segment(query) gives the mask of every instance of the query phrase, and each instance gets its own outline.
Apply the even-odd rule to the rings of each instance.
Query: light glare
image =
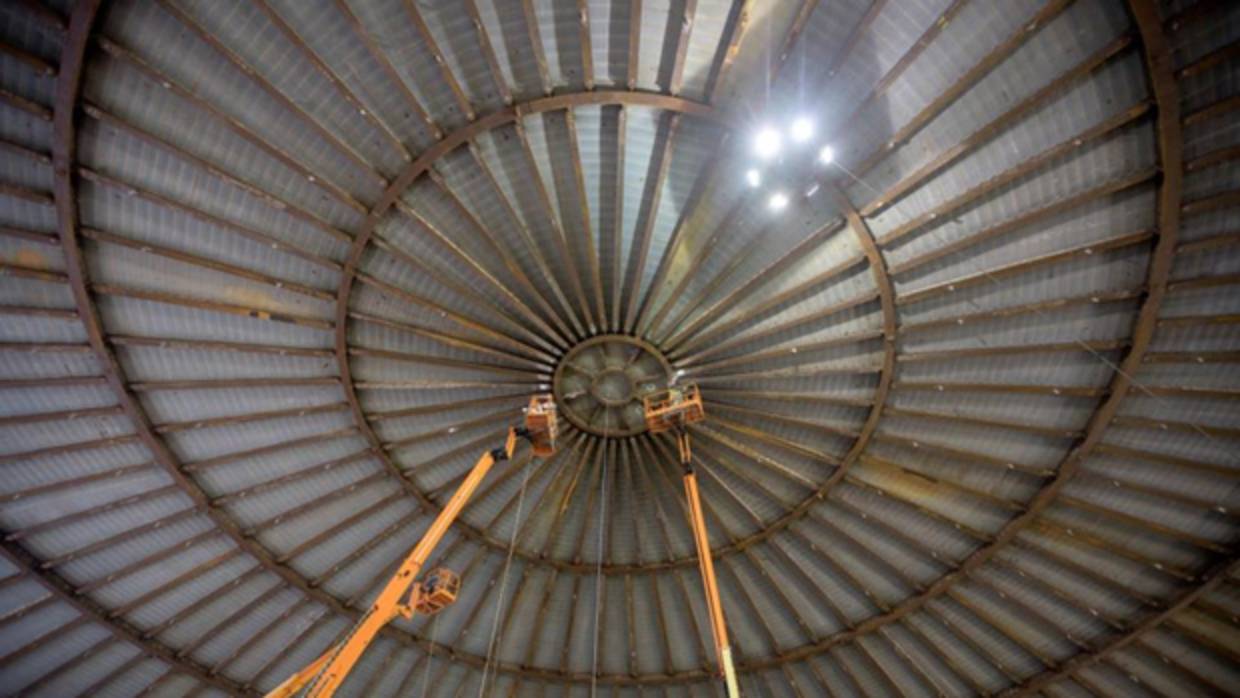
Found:
[[[768,205],[771,210],[776,212],[781,211],[786,207],[789,201],[787,196],[781,192],[775,192],[769,199]]]
[[[758,132],[754,141],[754,149],[756,154],[762,158],[771,158],[778,154],[781,148],[782,140],[778,131],[769,127],[765,127]]]
[[[808,141],[813,135],[814,128],[813,123],[808,117],[801,117],[794,120],[791,126],[790,133],[791,137],[794,142],[802,143]]]
[[[818,159],[823,164],[831,164],[834,160],[835,155],[834,150],[831,146],[824,146],[819,152]]]
[[[761,174],[759,170],[750,168],[746,173],[746,180],[750,187],[758,187],[761,183]]]

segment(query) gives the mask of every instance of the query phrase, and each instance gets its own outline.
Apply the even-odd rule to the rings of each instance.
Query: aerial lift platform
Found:
[[[381,628],[398,617],[411,618],[416,614],[433,615],[455,602],[460,590],[460,578],[446,567],[433,570],[420,581],[415,581],[424,564],[495,463],[512,458],[518,437],[529,440],[535,456],[546,457],[554,454],[557,431],[557,415],[555,403],[550,395],[534,395],[525,411],[524,426],[510,428],[503,445],[483,454],[424,535],[346,638],[267,694],[265,698],[288,698],[304,690],[307,698],[329,698],[339,688]]]
[[[650,433],[672,432],[676,438],[679,457],[684,472],[683,478],[689,509],[690,519],[699,561],[719,666],[725,682],[728,698],[740,698],[725,621],[718,590],[692,456],[688,425],[705,420],[705,413],[698,387],[694,384],[686,384],[651,393],[642,398],[647,428]]]
[[[512,457],[518,437],[528,439],[536,456],[547,457],[555,454],[557,430],[557,410],[551,395],[533,395],[525,411],[524,427],[509,428],[504,444],[482,455],[422,538],[346,638],[267,694],[265,698],[288,698],[302,692],[309,698],[330,698],[341,685],[381,628],[397,617],[412,618],[415,614],[434,615],[455,602],[460,590],[460,577],[447,568],[436,568],[419,581],[415,581],[423,565],[495,463]],[[642,398],[647,428],[652,433],[672,432],[676,439],[693,531],[719,665],[730,698],[740,697],[706,529],[687,427],[706,418],[698,386],[690,384],[658,391]]]

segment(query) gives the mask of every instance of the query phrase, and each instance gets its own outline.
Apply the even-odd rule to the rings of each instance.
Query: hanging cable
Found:
[[[425,668],[421,694],[424,698],[428,695],[429,681],[433,659],[433,654],[435,647],[439,614],[435,614],[431,620],[431,625],[430,644],[428,650],[427,657],[426,670]]]
[[[595,698],[597,687],[599,648],[599,636],[601,620],[602,568],[604,554],[603,550],[607,500],[606,495],[606,489],[608,466],[608,452],[607,443],[609,424],[609,412],[605,412],[603,423],[603,452],[600,483],[600,513],[598,526],[596,575],[594,601],[594,626],[592,656],[591,687],[591,698]]]
[[[496,604],[490,638],[484,667],[484,671],[479,684],[478,698],[483,697],[493,654],[496,650],[499,626],[499,620],[503,605],[507,582],[514,554],[518,531],[521,527],[522,510],[533,458],[526,459],[521,486],[519,491],[517,507],[514,519],[509,548],[501,578],[501,585]]]

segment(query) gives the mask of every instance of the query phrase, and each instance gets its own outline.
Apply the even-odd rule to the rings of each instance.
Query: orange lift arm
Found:
[[[704,419],[705,415],[699,391],[695,384],[651,394],[643,400],[648,430],[654,433],[673,431],[676,436],[679,456],[684,470],[683,480],[689,507],[690,520],[698,556],[717,657],[729,698],[739,698],[739,691],[707,533],[692,456],[687,425]]]
[[[527,409],[524,428],[510,428],[503,446],[484,453],[418,543],[345,639],[267,694],[265,698],[285,698],[296,694],[308,685],[307,698],[328,698],[334,694],[382,627],[400,615],[410,619],[415,612],[434,613],[455,600],[457,579],[450,571],[438,570],[433,575],[443,575],[446,584],[415,583],[415,579],[428,558],[495,463],[512,457],[518,435],[530,439],[535,455],[545,456],[553,454],[556,429],[555,405],[549,395],[533,396]]]

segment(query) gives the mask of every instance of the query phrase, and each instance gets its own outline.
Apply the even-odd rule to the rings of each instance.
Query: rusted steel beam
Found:
[[[395,133],[370,110],[344,82],[336,72],[332,70],[304,40],[270,5],[266,0],[259,0],[255,5],[279,32],[300,51],[310,64],[341,96],[354,112],[358,113],[382,135],[390,147],[407,161],[411,159],[411,155]]]
[[[550,96],[554,89],[549,75],[545,49],[541,37],[537,15],[532,0],[520,0],[524,18],[527,28],[528,36],[536,62],[543,90],[544,95]]]
[[[0,418],[0,426],[13,426],[23,424],[37,423],[49,421],[68,421],[98,417],[116,416],[122,414],[120,406],[104,406],[106,407],[89,408],[10,415]]]
[[[571,334],[566,325],[547,299],[537,288],[517,261],[512,251],[478,216],[465,202],[442,176],[432,167],[427,170],[426,176],[447,198],[449,203],[486,243],[497,258],[501,260],[513,279],[528,292],[544,315],[538,315],[528,305],[506,286],[499,285],[500,292],[512,299],[525,320],[533,324],[546,334],[537,338],[540,343],[554,343],[563,348],[567,347],[565,335]],[[410,206],[401,206],[401,210],[418,220],[423,227],[432,228],[432,224]],[[556,327],[552,328],[545,318],[549,318]],[[570,129],[570,134],[576,132]]]
[[[623,286],[623,218],[625,199],[627,128],[628,110],[624,106],[617,108],[616,141],[616,158],[614,174],[613,213],[610,221],[612,262],[610,272],[610,313],[608,326],[611,332],[621,332],[620,317],[621,293]]]
[[[713,231],[696,251],[687,252],[690,261],[680,269],[676,286],[667,295],[669,300],[656,310],[667,284],[676,253],[689,242],[686,227],[695,215],[719,174],[719,168],[702,168],[695,181],[692,192],[684,207],[656,269],[655,275],[641,304],[635,328],[643,334],[653,333],[660,325],[689,281],[693,278],[698,267],[713,248],[722,233],[755,194],[751,192],[742,193]],[[790,25],[785,39],[786,51],[790,51],[818,0],[805,0],[798,15]],[[777,60],[772,67],[769,82],[776,82],[785,63]],[[723,152],[728,141],[726,136],[716,152]]]
[[[54,206],[53,198],[49,193],[18,185],[0,182],[0,196],[17,199],[41,206],[51,207]]]
[[[20,6],[26,16],[35,20],[44,27],[53,31],[58,35],[63,35],[68,29],[68,23],[64,17],[60,15],[58,11],[48,7],[38,0],[14,0],[15,5]]]
[[[261,421],[326,414],[348,409],[347,404],[340,402],[320,405],[250,413],[237,414],[187,421],[163,423],[155,427],[157,433],[170,433],[245,424]]]
[[[273,250],[277,250],[304,260],[318,266],[334,271],[340,271],[340,264],[332,260],[304,250],[297,246],[246,225],[201,210],[157,193],[139,188],[128,183],[80,165],[76,171],[81,178],[94,184],[116,190],[127,196],[132,196],[164,209],[180,214],[222,230],[251,240]]]
[[[0,152],[6,152],[13,155],[33,162],[42,165],[50,167],[52,163],[50,155],[4,139],[0,139]]]
[[[69,377],[47,378],[0,379],[0,389],[10,390],[15,389],[33,389],[57,387],[73,387],[102,385],[106,382],[103,376],[67,376]],[[9,456],[0,456],[1,460]]]
[[[576,259],[570,247],[564,226],[557,212],[533,152],[531,144],[523,124],[523,119],[518,117],[513,123],[527,168],[531,178],[534,183],[548,223],[553,233],[553,239],[556,244],[571,287],[575,295],[580,311],[579,317],[570,311],[575,325],[585,324],[588,328],[588,334],[596,333],[597,329],[593,323],[581,274],[578,272]]]
[[[1177,80],[1184,80],[1196,77],[1218,66],[1240,57],[1240,41],[1234,41],[1203,56],[1192,63],[1177,70],[1175,76]]]
[[[678,364],[686,367],[699,363],[701,359],[795,329],[818,323],[829,317],[879,299],[879,292],[875,290],[838,302],[827,308],[750,333],[736,330],[740,325],[748,324],[772,313],[778,314],[780,307],[792,299],[809,292],[814,288],[828,282],[866,261],[864,254],[858,254],[842,261],[809,279],[770,297],[755,306],[681,345],[671,355]],[[700,347],[705,343],[706,347],[689,354],[691,348]],[[728,339],[713,341],[721,335],[726,335]]]
[[[1187,587],[1166,603],[1162,609],[1148,615],[1125,632],[1117,634],[1093,650],[1084,652],[1029,678],[998,695],[1005,696],[1022,696],[1033,695],[1060,679],[1074,677],[1076,672],[1105,660],[1116,652],[1133,643],[1141,640],[1145,635],[1191,606],[1234,574],[1240,566],[1235,559],[1228,559],[1217,563],[1201,576],[1201,583]]]
[[[1144,358],[1146,363],[1235,363],[1240,362],[1240,351],[1211,351],[1189,352],[1152,352],[1148,352]]]
[[[513,350],[502,349],[482,344],[478,342],[418,325],[410,324],[371,314],[352,311],[347,313],[348,320],[372,324],[392,329],[404,333],[412,334],[430,339],[443,346],[466,350],[500,359],[511,364],[523,365],[536,371],[542,372],[553,368],[553,363],[543,358],[531,357]],[[368,277],[358,274],[359,280],[368,284]]]
[[[510,377],[527,379],[531,377],[530,370],[466,360],[439,357],[431,355],[416,353],[364,348],[359,347],[349,349],[350,355],[371,357],[396,361],[417,363],[459,368],[479,372],[510,376]],[[550,371],[543,371],[540,375],[546,377],[550,377]]]
[[[43,121],[50,122],[52,118],[51,110],[44,106],[6,90],[0,89],[0,103],[26,113]]]
[[[108,128],[121,132],[155,148],[164,151],[260,201],[273,210],[286,214],[342,242],[348,242],[352,239],[347,233],[335,227],[320,216],[292,202],[278,196],[256,185],[242,180],[238,176],[225,171],[202,158],[152,133],[126,121],[89,102],[84,101],[82,109],[86,114]]]
[[[39,57],[23,49],[4,42],[0,42],[0,56],[4,56],[9,58],[19,65],[32,72],[37,76],[45,78],[51,78],[56,77],[57,71],[56,67]]]
[[[510,105],[514,102],[511,89],[505,77],[494,49],[493,43],[490,38],[477,8],[477,0],[467,0],[465,4],[484,56],[486,60],[490,74],[504,105]]]
[[[0,304],[0,315],[40,317],[53,319],[74,320],[78,318],[76,310],[68,309]]]
[[[599,256],[596,249],[593,221],[586,186],[580,146],[578,142],[574,111],[571,107],[564,110],[565,123],[568,139],[569,158],[574,184],[574,195],[577,204],[576,208],[582,223],[581,233],[584,239],[571,247],[579,248],[584,241],[584,253],[592,282],[592,293],[595,313],[590,324],[594,324],[593,318],[597,319],[598,327],[602,328],[607,326],[606,311]]]
[[[499,199],[511,221],[516,225],[529,252],[538,268],[538,273],[542,275],[563,314],[553,313],[552,319],[561,329],[563,333],[578,340],[585,336],[584,330],[571,305],[540,244],[531,232],[523,217],[517,213],[516,207],[508,194],[500,184],[491,167],[474,142],[470,141],[466,146],[475,163],[487,179],[488,183]],[[564,326],[564,317],[572,326],[572,330]]]
[[[1023,394],[1052,395],[1069,397],[1096,398],[1106,393],[1106,389],[1099,387],[1066,385],[1018,384],[991,382],[941,382],[897,381],[894,387],[901,390],[941,392],[981,392],[1007,394]]]
[[[405,0],[403,6],[418,34],[426,45],[441,73],[442,78],[449,87],[459,108],[467,121],[473,121],[476,117],[476,112],[458,81],[454,75],[421,12],[414,0]],[[440,133],[436,138],[443,137]]]
[[[1240,146],[1229,146],[1211,150],[1185,162],[1185,174],[1193,173],[1210,168],[1240,160]]]
[[[668,315],[684,296],[688,288],[696,279],[700,268],[715,250],[719,241],[725,234],[736,229],[735,219],[745,211],[747,202],[752,194],[741,194],[736,197],[718,224],[711,229],[699,228],[700,236],[706,238],[694,249],[688,249],[691,243],[687,227],[690,215],[696,212],[686,208],[664,251],[655,278],[648,290],[650,300],[647,309],[654,314],[645,316],[645,322],[639,324],[639,331],[643,336],[664,338],[659,336],[659,331]],[[703,168],[703,173],[708,183],[713,184],[717,177],[718,167]],[[677,256],[685,255],[678,267],[675,280],[669,278]],[[659,299],[665,297],[665,301],[659,305]],[[694,202],[695,207],[700,205],[700,200]]]
[[[465,145],[482,133],[517,121],[524,116],[560,109],[568,109],[581,104],[634,104],[678,112],[710,116],[711,110],[703,105],[678,98],[656,95],[634,95],[626,92],[598,91],[542,99],[506,108],[479,118],[432,146],[395,179],[370,213],[355,237],[338,290],[336,346],[337,361],[346,395],[359,430],[371,447],[384,454],[382,459],[390,470],[399,475],[400,469],[383,450],[383,445],[361,408],[348,361],[347,321],[350,316],[348,299],[354,280],[358,275],[357,266],[379,222],[401,194],[420,176],[427,172],[439,158]],[[407,479],[400,477],[401,486],[428,511],[438,511],[437,505]],[[490,538],[470,525],[462,525],[460,529],[464,535],[478,541],[486,541]],[[513,667],[504,666],[501,671],[518,671]]]
[[[8,226],[0,226],[0,236],[9,238],[22,240],[44,244],[51,246],[57,246],[59,242],[55,235],[46,233]]]
[[[673,153],[673,145],[681,123],[681,114],[673,114],[667,119],[662,146],[657,149],[657,159],[652,162],[653,176],[647,176],[648,193],[642,197],[649,200],[644,216],[635,225],[635,238],[632,244],[625,274],[627,285],[625,296],[624,331],[631,333],[635,331],[643,276],[650,253],[654,227]]]
[[[96,295],[147,301],[225,314],[236,315],[267,321],[291,324],[320,330],[329,331],[333,328],[331,321],[312,317],[291,314],[203,299],[158,291],[151,291],[105,284],[90,284],[89,290]]]
[[[1012,471],[1041,478],[1050,477],[1053,473],[1047,466],[1024,463],[1020,461],[952,446],[930,439],[905,437],[889,431],[879,432],[875,437],[879,441],[910,450],[930,453],[945,460],[955,460],[1003,471]]]
[[[1110,43],[980,128],[955,146],[941,153],[884,191],[871,202],[860,209],[863,216],[872,217],[903,197],[957,161],[965,155],[991,140],[1068,88],[1108,63],[1132,44],[1132,36],[1123,35]]]
[[[929,263],[966,250],[979,244],[1002,238],[1016,231],[1036,224],[1046,219],[1127,190],[1139,187],[1153,181],[1159,172],[1152,168],[1126,174],[1088,189],[1057,200],[1030,211],[1026,211],[983,230],[959,238],[949,243],[909,258],[891,266],[890,272],[894,275],[903,274]]]
[[[819,0],[801,0],[800,4],[771,63],[770,72],[768,78],[769,82],[774,83],[795,47],[811,16],[819,4]]]
[[[829,142],[836,137],[835,129],[844,128],[855,121],[866,108],[885,93],[942,33],[943,29],[951,23],[971,0],[953,0],[918,38],[886,72],[864,97],[856,101],[856,105],[848,115],[837,122],[836,128],[824,135],[824,140]]]
[[[683,342],[733,308],[740,299],[751,296],[753,291],[774,280],[796,263],[802,261],[842,229],[841,221],[833,220],[821,226],[774,261],[760,269],[717,301],[698,313],[688,325],[680,326],[708,297],[710,292],[728,276],[758,245],[765,244],[763,232],[758,234],[744,252],[735,256],[728,269],[717,275],[698,295],[697,302],[687,306],[671,324],[670,336],[663,341],[666,352],[674,352]]]
[[[42,567],[40,562],[16,544],[6,540],[1,542],[4,556],[29,578],[36,581],[59,600],[77,611],[81,622],[91,622],[107,630],[115,640],[137,648],[142,656],[157,659],[200,681],[225,692],[236,695],[253,695],[228,678],[210,675],[206,668],[191,660],[177,656],[174,650],[144,633],[124,619],[111,617],[105,608],[85,595],[80,595],[71,584],[57,573]],[[69,37],[73,35],[72,17]],[[81,14],[75,10],[74,18]]]
[[[1050,0],[1027,21],[1023,23],[1006,38],[928,104],[869,156],[858,164],[854,169],[858,176],[865,176],[894,149],[905,144],[952,104],[969,91],[1026,43],[1039,30],[1063,12],[1074,0]]]
[[[275,354],[285,356],[320,358],[335,356],[330,350],[304,347],[209,340],[171,338],[147,336],[109,335],[109,343],[115,346],[152,348],[181,351],[199,351],[233,353]]]
[[[233,66],[237,71],[247,78],[290,113],[304,122],[326,143],[343,156],[361,173],[371,180],[372,184],[381,187],[386,186],[387,182],[358,151],[322,122],[301,108],[289,97],[264,77],[262,70],[252,65],[203,26],[199,21],[179,7],[176,0],[156,0],[160,8]]]
[[[1190,216],[1230,208],[1240,207],[1240,189],[1235,189],[1183,202],[1181,209],[1184,216]]]
[[[1133,428],[1190,433],[1204,434],[1210,437],[1227,438],[1240,438],[1240,428],[1223,426],[1200,425],[1195,423],[1168,419],[1161,419],[1133,416],[1118,416],[1111,421],[1113,425]]]
[[[282,387],[333,386],[339,382],[335,376],[324,376],[322,377],[255,378],[183,380],[167,380],[132,382],[128,383],[129,391],[136,393],[175,390],[210,390]]]
[[[1026,258],[1019,261],[920,287],[902,292],[897,299],[898,304],[905,305],[923,301],[989,282],[998,284],[999,280],[1063,262],[1105,252],[1124,249],[1144,244],[1154,238],[1157,233],[1153,230],[1142,230],[1129,234],[1103,239],[1051,253]]]
[[[388,295],[396,296],[452,318],[453,322],[498,339],[503,343],[516,346],[549,360],[545,351],[555,351],[558,346],[553,340],[563,341],[558,335],[548,332],[549,326],[540,319],[534,323],[544,334],[537,332],[513,317],[512,310],[495,301],[475,287],[446,276],[444,272],[384,237],[375,236],[373,242],[376,248],[431,279],[452,292],[486,307],[490,311],[492,319],[488,322],[473,319],[419,294],[415,294],[390,283],[368,275],[358,275],[364,282],[375,286]],[[527,317],[530,310],[515,293],[438,228],[402,202],[397,202],[397,209],[447,248],[450,252],[483,278],[511,303],[518,307],[521,317]],[[506,333],[492,328],[501,324],[506,326]],[[478,325],[487,329],[478,331]]]
[[[0,276],[8,276],[35,281],[59,284],[64,284],[68,282],[67,276],[62,273],[45,269],[0,262]]]
[[[1086,145],[1110,136],[1114,133],[1136,122],[1149,112],[1152,106],[1151,102],[1143,101],[1076,134],[976,186],[913,217],[883,234],[878,241],[884,246],[924,227],[950,217],[953,213],[973,204],[1035,172],[1052,165],[1058,160]]]
[[[1107,290],[1079,296],[1074,296],[1005,307],[938,319],[901,323],[901,333],[941,330],[947,327],[969,325],[980,322],[1032,314],[1039,314],[1082,306],[1130,302],[1139,298],[1144,292],[1144,288],[1129,290]]]
[[[626,56],[626,88],[631,91],[637,88],[642,27],[641,23],[643,10],[643,0],[630,0],[629,6],[628,29],[628,50]]]
[[[331,301],[335,297],[330,291],[314,288],[227,263],[125,237],[94,228],[82,227],[79,232],[83,238],[143,252],[197,267],[256,282],[322,301]]]
[[[117,499],[110,500],[102,503],[41,521],[7,533],[6,539],[17,541],[101,514],[147,500],[156,500],[167,495],[174,494],[179,491],[175,483],[161,487],[148,490]]]
[[[1172,71],[1171,54],[1159,22],[1157,6],[1149,0],[1130,0],[1143,41],[1148,70],[1159,112],[1158,129],[1162,179],[1159,189],[1159,236],[1150,265],[1147,289],[1133,333],[1132,344],[1089,422],[1081,440],[1058,466],[1054,477],[1045,483],[1020,514],[1010,519],[996,535],[972,553],[951,572],[940,577],[926,592],[905,600],[889,613],[870,618],[863,625],[868,630],[875,629],[920,609],[949,589],[954,583],[982,565],[1011,542],[1017,534],[1039,519],[1039,515],[1057,499],[1062,488],[1076,473],[1087,456],[1095,448],[1131,386],[1132,380],[1152,339],[1170,271],[1177,238],[1182,192],[1182,147],[1179,97]],[[773,661],[767,660],[746,669],[784,662],[825,649],[846,638],[842,633],[813,648],[800,648]]]
[[[687,0],[683,3],[679,29],[676,33],[675,46],[668,88],[668,92],[673,95],[680,94],[683,83],[685,64],[690,37],[696,12],[697,0]]]
[[[340,203],[360,213],[365,213],[366,208],[349,193],[329,179],[311,171],[288,152],[273,144],[236,118],[226,113],[210,102],[200,97],[190,88],[182,85],[128,49],[101,35],[94,36],[94,41],[103,52],[134,70],[151,84],[170,91],[193,106],[195,110],[211,116],[250,145],[285,166]]]
[[[579,44],[581,53],[583,86],[586,91],[593,90],[595,86],[593,54],[589,13],[589,0],[577,0],[578,30]]]
[[[998,345],[982,347],[912,352],[905,352],[896,357],[899,363],[925,361],[954,360],[962,358],[973,358],[1003,356],[1017,354],[1032,354],[1089,351],[1116,351],[1128,347],[1127,339],[1115,339],[1111,340],[1094,340],[1086,342],[1067,342],[1044,344]]]
[[[881,338],[883,333],[882,329],[869,329],[858,332],[838,335],[829,339],[790,346],[786,344],[764,351],[738,354],[723,359],[692,365],[685,373],[691,377],[708,372],[713,374],[716,370],[730,366],[755,364],[765,361],[785,358],[790,354],[819,351],[831,348],[863,343]]]
[[[291,562],[301,555],[315,548],[344,531],[356,527],[361,522],[380,515],[382,511],[403,499],[403,494],[396,490],[357,510],[324,530],[300,540],[297,544],[280,554],[276,559],[283,563]],[[274,525],[271,521],[294,520],[339,496],[343,496],[364,488],[372,487],[376,482],[383,481],[388,475],[380,471],[374,476],[352,483],[338,491],[316,498],[315,505],[308,508],[299,507],[283,513],[284,518],[278,516],[263,522],[249,531],[253,535]],[[347,604],[356,608],[356,603]],[[385,579],[391,575],[384,575]]]
[[[1225,98],[1189,113],[1184,118],[1183,123],[1185,127],[1193,126],[1231,113],[1240,109],[1240,95]]]

